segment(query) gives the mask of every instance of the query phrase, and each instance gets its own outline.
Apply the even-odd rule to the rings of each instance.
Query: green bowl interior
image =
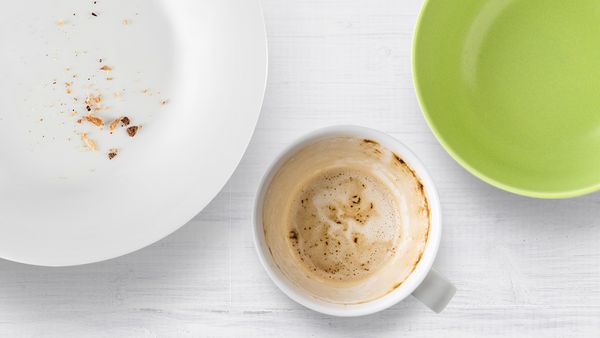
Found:
[[[415,83],[423,111],[436,136],[453,157],[473,174],[498,187],[517,193],[534,197],[552,198],[571,197],[597,190],[600,186],[600,23],[600,0],[565,1],[557,0],[428,0],[424,7],[417,28],[413,55]]]

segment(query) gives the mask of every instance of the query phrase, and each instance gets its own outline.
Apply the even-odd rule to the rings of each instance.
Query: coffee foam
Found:
[[[429,228],[429,207],[424,188],[414,171],[400,157],[374,141],[348,137],[335,137],[319,140],[302,148],[282,163],[268,184],[263,201],[262,218],[264,237],[274,263],[282,274],[297,287],[317,298],[330,302],[344,304],[360,303],[381,297],[403,283],[416,267],[425,249]]]
[[[398,225],[401,221],[400,210],[392,194],[387,187],[372,174],[364,171],[345,167],[339,167],[320,172],[301,186],[290,207],[288,224],[291,225],[289,239],[299,260],[310,270],[321,278],[346,282],[357,281],[375,273],[395,253],[398,236]]]

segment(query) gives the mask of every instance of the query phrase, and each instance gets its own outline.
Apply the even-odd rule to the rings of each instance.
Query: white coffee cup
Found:
[[[441,209],[438,196],[431,178],[420,161],[409,149],[396,139],[384,133],[371,129],[355,126],[335,126],[315,131],[302,138],[290,146],[278,156],[261,181],[255,202],[254,211],[254,239],[259,258],[266,271],[275,284],[289,297],[300,304],[315,311],[330,315],[347,317],[367,315],[386,309],[400,302],[411,294],[435,312],[440,312],[444,309],[456,292],[455,287],[432,268],[438,250],[442,232]],[[332,137],[350,137],[361,138],[375,141],[399,156],[411,167],[422,182],[429,203],[430,213],[430,227],[427,242],[421,258],[413,272],[399,287],[381,297],[371,301],[353,304],[345,304],[331,303],[315,297],[287,278],[276,265],[265,241],[262,218],[263,201],[268,187],[274,176],[285,162],[302,148],[318,140]]]

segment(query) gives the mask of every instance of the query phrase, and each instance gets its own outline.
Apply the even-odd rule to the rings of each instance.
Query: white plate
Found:
[[[219,192],[239,162],[249,142],[259,115],[266,82],[267,60],[265,28],[259,0],[138,0],[58,1],[22,0],[12,2],[0,15],[0,247],[0,257],[30,264],[56,266],[84,264],[116,257],[146,246],[168,235],[191,219]],[[121,126],[110,135],[106,125],[103,130],[85,121],[77,123],[87,112],[83,101],[89,93],[103,96],[97,115],[108,121],[121,116],[129,116],[133,124],[143,126],[132,139]],[[98,151],[87,150],[80,136],[85,132],[97,143]],[[110,148],[119,148],[119,155],[111,161],[106,156]],[[99,70],[104,65],[111,67],[111,71]]]

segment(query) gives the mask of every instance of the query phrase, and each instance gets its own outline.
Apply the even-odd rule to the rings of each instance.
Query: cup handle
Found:
[[[441,313],[456,293],[456,288],[443,276],[433,269],[431,269],[429,273],[417,289],[411,294],[434,312]]]

